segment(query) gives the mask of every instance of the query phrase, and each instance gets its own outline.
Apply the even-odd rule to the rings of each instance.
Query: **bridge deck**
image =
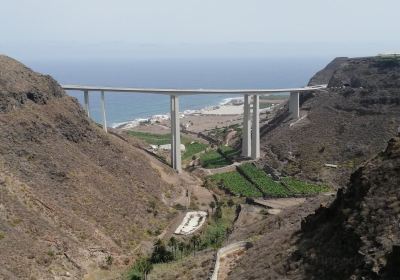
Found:
[[[118,87],[89,86],[83,85],[62,85],[62,88],[66,90],[92,91],[96,91],[130,93],[147,93],[156,94],[179,95],[208,94],[249,94],[253,95],[266,94],[277,93],[292,92],[296,92],[313,91],[321,89],[325,89],[327,85],[310,86],[306,87],[296,88],[266,89],[173,89],[151,88],[140,88]]]
[[[103,128],[107,133],[107,128],[104,93],[118,92],[123,93],[139,93],[164,94],[170,96],[171,140],[171,160],[172,166],[176,171],[181,171],[180,129],[179,96],[187,95],[206,94],[239,94],[244,96],[243,130],[242,155],[249,158],[256,159],[260,157],[259,110],[259,95],[278,93],[290,93],[289,106],[289,111],[293,118],[299,119],[299,96],[301,92],[314,91],[319,91],[325,89],[327,85],[310,86],[299,88],[261,89],[171,89],[149,88],[110,87],[75,85],[61,85],[64,90],[74,90],[83,91],[85,103],[85,107],[88,117],[90,117],[89,102],[89,91],[97,91],[101,92],[101,101],[103,117]],[[251,109],[250,101],[252,98],[253,108],[252,113],[250,113]]]

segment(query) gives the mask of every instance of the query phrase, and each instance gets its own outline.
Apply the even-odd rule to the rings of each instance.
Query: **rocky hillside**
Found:
[[[0,56],[0,279],[59,279],[63,276],[81,278],[87,273],[100,267],[127,265],[140,250],[142,242],[155,237],[165,226],[171,217],[169,210],[161,201],[173,194],[174,188],[163,181],[159,172],[154,170],[146,155],[119,138],[105,133],[97,125],[87,118],[85,113],[76,100],[68,96],[52,78],[35,73],[18,62],[5,56]]]
[[[321,207],[312,215],[303,220],[300,231],[290,230],[281,235],[277,235],[275,240],[270,238],[271,228],[267,228],[265,235],[255,242],[254,248],[250,249],[231,274],[230,279],[370,279],[397,279],[400,274],[400,232],[399,228],[400,206],[400,137],[390,139],[386,150],[359,168],[352,176],[346,191],[340,190],[334,202],[328,207]]]
[[[295,175],[318,181],[324,181],[337,186],[343,186],[353,171],[363,162],[375,154],[384,149],[387,142],[394,134],[400,125],[400,60],[387,58],[373,57],[369,58],[342,58],[336,59],[311,79],[310,84],[328,83],[328,89],[322,92],[303,95],[301,102],[301,119],[296,122],[290,119],[283,114],[278,114],[279,120],[273,121],[262,129],[263,133],[261,144],[264,154],[263,164],[272,166],[286,174]],[[325,164],[336,164],[338,168],[326,167]]]
[[[333,60],[323,69],[319,71],[310,79],[309,84],[311,86],[315,85],[328,84],[333,75],[335,71],[348,61],[348,58],[344,57],[338,57]]]

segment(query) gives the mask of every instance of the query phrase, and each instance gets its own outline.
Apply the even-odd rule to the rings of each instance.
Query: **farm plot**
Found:
[[[261,197],[262,193],[253,185],[236,171],[231,172],[223,173],[213,175],[209,177],[213,182],[217,183],[219,187],[225,189],[234,194],[247,197]]]
[[[326,186],[322,185],[314,184],[303,181],[301,181],[291,177],[286,177],[281,179],[281,180],[289,189],[289,190],[295,194],[302,195],[308,195],[317,194],[322,192],[326,192],[330,190],[330,188]]]
[[[271,178],[262,170],[258,168],[254,165],[250,163],[245,163],[238,167],[241,172],[248,178],[257,185],[258,188],[266,195],[272,197],[289,197],[292,193],[279,182],[275,181]]]
[[[232,160],[232,159],[236,158],[240,156],[240,151],[233,148],[229,146],[220,146],[219,149],[220,152],[226,157]]]
[[[232,163],[215,150],[212,150],[200,155],[200,158],[201,166],[208,169],[217,168],[229,165]]]

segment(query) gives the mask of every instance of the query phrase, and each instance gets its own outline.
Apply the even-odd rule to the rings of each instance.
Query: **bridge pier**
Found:
[[[259,114],[259,95],[253,95],[253,111],[252,128],[252,132],[251,143],[252,141],[251,148],[251,158],[254,159],[258,159],[260,156],[260,135]]]
[[[106,117],[105,102],[104,91],[101,91],[101,103],[102,107],[103,123],[103,128],[106,133],[107,133],[107,124]]]
[[[292,118],[298,119],[300,117],[299,100],[299,92],[290,92],[289,105],[289,113],[291,114]]]
[[[172,166],[176,171],[181,172],[182,168],[181,167],[181,152],[180,125],[180,121],[179,116],[180,118],[179,109],[179,97],[175,95],[171,95],[170,97],[171,107],[170,117],[171,121],[171,160]]]
[[[300,114],[299,105],[299,96],[300,92],[318,91],[327,87],[327,85],[319,85],[310,87],[298,88],[276,89],[170,89],[148,88],[126,88],[73,85],[62,85],[63,90],[77,90],[84,93],[84,107],[88,117],[90,118],[89,97],[89,91],[101,91],[101,96],[103,119],[103,128],[107,132],[107,126],[105,108],[104,91],[111,93],[116,92],[166,94],[170,95],[171,127],[171,164],[174,169],[179,172],[182,170],[181,163],[181,149],[179,109],[179,95],[202,94],[237,94],[244,95],[244,113],[242,155],[246,157],[250,157],[256,159],[260,157],[260,135],[259,112],[259,95],[277,93],[290,92],[289,107],[289,111],[294,118],[299,118]],[[253,108],[252,117],[250,118],[251,113],[250,104],[250,96],[253,100]]]
[[[172,168],[176,169],[175,168],[175,144],[174,121],[174,113],[173,113],[175,108],[174,105],[175,99],[174,101],[172,94],[170,97],[170,116],[171,134],[171,151],[170,149],[171,155],[171,162]]]
[[[242,156],[245,157],[250,157],[251,155],[251,128],[250,107],[250,97],[247,93],[244,96],[244,105],[243,122],[242,143]]]
[[[85,90],[84,93],[85,111],[86,109],[87,115],[90,119],[90,114],[89,101],[89,97],[88,90]]]

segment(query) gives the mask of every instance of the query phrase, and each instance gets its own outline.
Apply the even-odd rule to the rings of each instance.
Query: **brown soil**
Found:
[[[281,216],[281,229],[275,228],[268,218],[263,224],[264,228],[261,237],[242,259],[237,267],[230,276],[231,279],[398,279],[400,264],[399,252],[400,238],[400,232],[398,226],[400,211],[399,203],[400,197],[400,138],[395,138],[390,141],[386,151],[366,163],[352,175],[347,191],[339,191],[336,200],[328,207],[320,207],[314,215],[308,216],[300,225],[301,217],[295,217],[294,212]],[[307,203],[295,209],[298,214],[304,211],[304,206],[310,207],[314,204]]]
[[[60,279],[64,278],[113,279],[126,269],[139,252],[148,252],[154,239],[160,237],[168,238],[181,217],[170,206],[187,203],[186,190],[191,194],[192,204],[206,210],[213,197],[209,191],[201,187],[201,180],[184,172],[180,177],[170,168],[142,150],[143,143],[125,135],[106,134],[88,118],[76,100],[67,96],[53,79],[33,72],[10,58],[0,56],[0,279]],[[400,138],[392,139],[386,151],[365,164],[375,154],[384,149],[386,141],[394,135],[400,122],[400,66],[383,64],[375,58],[347,59],[343,58],[334,61],[325,69],[314,76],[310,84],[329,83],[329,88],[325,93],[301,95],[302,119],[295,124],[287,115],[287,107],[282,106],[262,129],[263,165],[275,167],[279,172],[342,186],[347,182],[351,173],[356,170],[346,191],[340,191],[332,204],[333,196],[325,195],[306,199],[303,204],[279,203],[281,212],[275,215],[260,211],[260,207],[245,205],[227,242],[251,239],[254,244],[241,258],[228,258],[222,276],[229,279],[398,279],[400,263],[399,208]],[[187,259],[156,268],[151,274],[151,279],[207,279],[214,264],[215,251],[207,250]],[[224,116],[192,116],[193,125],[190,129],[196,132],[240,122],[240,117]],[[325,163],[338,164],[338,169],[324,167]],[[150,132],[159,132],[161,128],[153,126]]]
[[[211,272],[214,266],[215,256],[215,251],[210,249],[200,252],[196,253],[196,256],[191,255],[182,260],[181,260],[166,264],[158,265],[151,272],[149,276],[150,279],[175,280],[204,280],[211,276]]]
[[[141,251],[143,242],[155,238],[154,232],[162,230],[175,215],[162,198],[167,196],[171,201],[181,193],[181,186],[175,183],[178,176],[168,167],[160,167],[161,163],[155,161],[121,138],[105,133],[89,119],[77,101],[67,95],[53,79],[33,72],[16,61],[4,56],[0,57],[0,279],[53,279],[67,276],[81,278],[90,270],[103,269],[125,269],[135,255]]]
[[[396,132],[400,124],[400,64],[388,65],[382,65],[377,58],[358,58],[356,59],[340,59],[335,61],[312,78],[310,84],[321,83],[329,83],[329,87],[326,91],[314,94],[303,94],[301,98],[302,115],[307,116],[295,125],[290,125],[294,122],[287,114],[287,107],[283,108],[274,120],[262,128],[262,137],[261,144],[264,156],[262,161],[264,165],[272,166],[285,174],[293,175],[316,181],[323,181],[338,187],[345,185],[351,173],[355,171],[358,166],[385,148],[386,143]],[[325,167],[325,163],[336,164],[338,168]]]
[[[218,273],[218,280],[224,280],[228,279],[228,276],[229,272],[233,270],[237,263],[243,255],[245,252],[245,248],[238,250],[231,253],[227,255],[220,259],[220,267]]]

